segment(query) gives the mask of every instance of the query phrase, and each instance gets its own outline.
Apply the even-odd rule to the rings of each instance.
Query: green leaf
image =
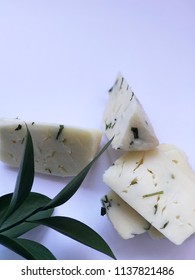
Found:
[[[96,161],[108,147],[112,141],[114,139],[112,138],[102,149],[92,161],[85,167],[80,171],[78,175],[73,178],[55,197],[42,209],[45,210],[50,208],[54,208],[63,204],[71,198],[79,188],[89,171],[92,166]]]
[[[11,238],[0,234],[0,244],[1,244],[11,250],[20,255],[26,259],[31,260],[56,260],[55,256],[45,247],[41,244],[37,242],[31,240],[19,238]]]
[[[27,131],[27,132],[24,151],[23,150],[23,155],[19,169],[15,187],[10,204],[5,215],[3,220],[2,218],[2,223],[23,203],[28,196],[31,190],[33,184],[34,176],[34,155],[32,139],[29,131],[26,125]]]
[[[51,199],[48,197],[39,193],[31,192],[23,204],[18,208],[14,212],[4,223],[2,227],[0,228],[0,232],[5,235],[11,237],[17,237],[37,226],[36,224],[31,224],[24,221],[28,217],[37,210],[41,208],[48,203]],[[8,194],[1,197],[0,198],[0,224],[3,217],[4,219],[4,214],[7,210],[12,196],[12,194]],[[40,211],[35,214],[28,219],[34,220],[32,219],[40,219],[44,218],[49,217],[53,214],[53,209],[51,209],[44,211]]]
[[[47,226],[81,243],[101,252],[105,254],[114,259],[116,259],[113,253],[110,248],[101,236],[88,226],[81,222],[77,220],[68,217],[54,216],[56,217],[51,217],[39,220],[33,221],[36,223]]]

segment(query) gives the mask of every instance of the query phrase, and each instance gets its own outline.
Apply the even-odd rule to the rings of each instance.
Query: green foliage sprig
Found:
[[[55,207],[57,207],[67,202],[76,192],[78,190],[90,169],[95,162],[109,146],[112,140],[109,141],[92,161],[76,176],[52,199],[42,194],[38,193],[32,192],[32,188],[35,174],[34,173],[34,153],[32,139],[27,126],[27,132],[25,146],[23,155],[19,169],[14,192],[4,195],[0,197],[0,244],[10,249],[24,258],[31,260],[56,260],[55,256],[44,246],[38,242],[20,237],[23,234],[40,225],[46,226],[61,233],[62,234],[103,253],[114,259],[116,259],[111,249],[101,236],[91,228],[85,224],[79,221],[69,217],[57,216],[52,216]]]

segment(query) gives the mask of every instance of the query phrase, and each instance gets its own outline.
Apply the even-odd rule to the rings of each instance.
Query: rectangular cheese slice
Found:
[[[161,239],[165,236],[150,224],[138,213],[115,193],[113,191],[109,191],[102,200],[103,205],[107,215],[110,221],[118,233],[122,238],[127,239],[131,238],[138,234],[140,234],[147,231],[152,238],[157,239]],[[181,172],[184,172],[187,176],[191,178],[195,181],[195,174],[189,164],[187,157],[184,152],[177,147],[173,145],[169,144],[160,144],[157,148],[164,152],[165,155],[179,167]]]
[[[153,149],[155,150],[144,152],[135,152],[127,153],[115,162],[116,163],[106,171],[103,177],[104,182],[125,201],[150,223],[154,227],[175,244],[180,244],[195,231],[195,182],[188,176],[177,166],[177,162],[167,157],[165,153],[159,149]]]
[[[93,159],[98,149],[101,138],[101,133],[99,130],[95,130],[75,128],[57,124],[49,124],[29,122],[27,124],[32,137],[34,150],[35,168],[36,172],[59,176],[74,176]],[[24,122],[18,119],[0,119],[0,160],[10,165],[17,167],[20,163],[25,141],[26,131],[26,127]]]
[[[120,149],[126,151],[136,151],[147,150],[155,148],[159,143],[149,119],[139,101],[132,90],[130,88],[123,76],[119,74],[113,87],[109,91],[109,98],[107,103],[105,109],[103,116],[103,129],[109,140],[114,136],[112,143],[112,147],[115,149]]]

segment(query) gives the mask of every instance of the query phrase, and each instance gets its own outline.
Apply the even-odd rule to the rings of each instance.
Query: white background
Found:
[[[172,143],[183,149],[186,153],[193,168],[195,169],[195,62],[195,0],[96,0],[92,1],[60,0],[0,1],[0,117],[19,117],[26,120],[62,123],[71,125],[101,129],[102,114],[108,97],[107,91],[112,85],[119,71],[124,75],[149,116],[160,142]],[[101,158],[93,168],[82,186],[75,196],[65,205],[56,210],[55,214],[73,217],[86,223],[98,232],[108,242],[118,259],[195,259],[195,236],[192,236],[181,245],[177,246],[165,239],[160,241],[152,240],[146,233],[129,240],[122,240],[115,231],[106,217],[100,216],[101,198],[107,191],[107,187],[102,183],[102,175],[105,169],[112,163],[110,159],[111,150],[108,151]],[[40,227],[25,235],[47,246],[58,259],[109,259],[108,257],[51,230]],[[67,180],[61,178],[36,175],[33,191],[38,191],[52,197],[64,186]],[[0,162],[0,195],[13,191],[17,172]],[[19,256],[0,246],[0,259],[20,259]],[[104,137],[101,146],[105,143]]]

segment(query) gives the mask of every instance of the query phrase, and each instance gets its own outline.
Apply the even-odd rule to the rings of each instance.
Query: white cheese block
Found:
[[[109,219],[120,236],[124,239],[126,239],[133,238],[135,235],[143,233],[150,227],[150,224],[140,215],[131,207],[114,192],[113,191],[109,191],[103,198],[102,200],[103,206]]]
[[[125,79],[119,74],[114,85],[109,91],[109,97],[103,116],[103,130],[108,138],[110,139],[114,136],[112,143],[112,147],[115,149],[120,149],[126,151],[135,151],[148,150],[152,149],[158,145],[159,143],[149,119],[139,101],[132,90],[129,87]]]
[[[160,144],[157,148],[164,152],[166,156],[170,159],[180,168],[181,172],[185,173],[185,174],[195,182],[195,174],[190,165],[188,161],[188,159],[185,153],[180,149],[174,145],[170,144]],[[149,235],[153,238],[156,239],[161,239],[165,236],[152,226],[151,226],[148,231]]]
[[[156,239],[160,239],[164,238],[164,235],[151,225],[139,214],[129,205],[123,200],[113,191],[109,191],[102,200],[103,205],[106,211],[106,213],[109,219],[118,233],[122,238],[127,239],[131,238],[138,234],[140,234],[147,231],[152,238]],[[161,144],[157,148],[164,152],[166,156],[172,160],[187,176],[192,178],[195,183],[195,174],[192,170],[188,162],[187,156],[179,149],[176,146],[168,144]]]
[[[68,127],[63,125],[28,122],[27,124],[32,137],[34,149],[35,167],[36,172],[37,172],[60,176],[74,176],[93,159],[98,149],[101,138],[101,132],[98,130],[93,130]],[[0,160],[13,166],[19,166],[24,145],[24,141],[26,133],[26,127],[24,122],[18,119],[0,119]]]
[[[157,148],[153,150],[145,152],[135,152],[127,153],[115,162],[116,163],[106,171],[103,177],[104,182],[125,201],[167,238],[175,244],[180,244],[195,231],[195,182],[184,173],[177,165],[177,163],[168,158],[164,152]]]

